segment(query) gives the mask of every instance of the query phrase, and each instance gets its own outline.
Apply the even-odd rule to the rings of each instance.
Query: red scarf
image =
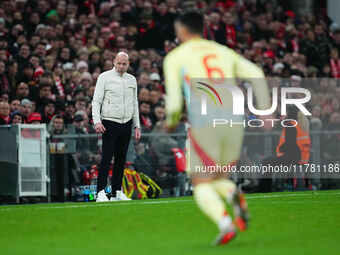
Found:
[[[292,48],[293,48],[293,52],[299,52],[299,45],[297,41],[293,40],[291,40]]]
[[[340,78],[340,60],[338,59],[332,59],[330,60],[331,70],[332,74],[334,78]]]
[[[226,28],[226,45],[231,48],[235,48],[236,44],[236,33],[234,25],[226,25],[225,30]]]
[[[152,127],[152,123],[150,119],[150,118],[142,116],[141,115],[141,119],[142,123],[146,128],[151,129]]]
[[[149,30],[154,28],[155,26],[155,22],[153,19],[150,24],[148,24],[147,28],[142,27],[140,28],[139,29],[140,34],[143,35]]]
[[[55,80],[55,84],[59,93],[60,96],[65,96],[64,91],[64,87],[62,83],[61,82],[60,78],[58,77],[56,77]]]
[[[1,118],[7,123],[5,124],[9,124],[10,120],[10,118],[11,117],[7,116],[0,115],[0,119]]]

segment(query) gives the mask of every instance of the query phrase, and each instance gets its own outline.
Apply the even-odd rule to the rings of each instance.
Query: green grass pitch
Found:
[[[217,228],[199,211],[191,197],[151,200],[102,203],[79,203],[0,206],[0,255],[7,255],[58,255],[87,255],[103,255],[180,254],[186,255],[201,254],[249,254],[253,255],[298,254],[340,254],[340,190],[336,191],[258,194],[246,195],[252,217],[249,230],[243,233],[239,233],[235,240],[226,246],[214,247],[210,245],[217,233]]]

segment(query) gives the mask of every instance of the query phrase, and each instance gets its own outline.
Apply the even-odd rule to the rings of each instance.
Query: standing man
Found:
[[[188,154],[191,166],[187,169],[190,173],[194,187],[194,198],[199,207],[217,226],[220,232],[216,240],[215,245],[226,244],[235,237],[236,231],[233,221],[225,207],[224,200],[232,204],[235,214],[235,223],[241,231],[246,230],[248,218],[247,204],[242,194],[238,191],[236,186],[231,180],[227,179],[229,173],[218,171],[200,171],[201,167],[232,166],[239,159],[242,146],[244,127],[240,125],[226,126],[213,128],[210,124],[211,116],[207,115],[203,118],[201,117],[199,101],[195,100],[195,95],[200,95],[199,89],[194,90],[197,85],[197,79],[205,78],[205,86],[222,96],[223,107],[218,104],[208,101],[214,116],[227,116],[234,121],[240,122],[239,116],[233,115],[233,103],[230,92],[226,91],[222,85],[226,83],[237,87],[236,78],[250,80],[256,96],[258,108],[262,110],[269,108],[270,104],[269,94],[262,70],[230,49],[213,41],[202,39],[203,25],[203,18],[199,13],[189,12],[178,17],[175,23],[175,29],[177,37],[180,41],[181,45],[169,53],[164,60],[164,68],[166,91],[167,126],[169,130],[174,129],[179,122],[183,108],[183,93],[187,108],[190,125],[189,136],[192,148]]]
[[[97,133],[102,133],[102,158],[98,176],[97,191],[97,202],[105,202],[109,200],[105,192],[105,188],[107,184],[107,178],[112,156],[114,156],[114,167],[111,186],[112,188],[112,196],[111,201],[120,200],[129,200],[121,190],[122,181],[127,152],[131,136],[132,129],[134,129],[134,136],[137,141],[141,138],[137,93],[137,81],[133,75],[126,73],[129,66],[129,57],[127,53],[123,52],[119,52],[114,59],[114,68],[108,71],[101,73],[98,77],[92,103],[92,113],[94,126]]]

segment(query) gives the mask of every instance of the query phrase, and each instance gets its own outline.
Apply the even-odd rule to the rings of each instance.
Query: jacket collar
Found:
[[[124,77],[125,75],[125,73],[124,73],[121,75],[115,68],[114,66],[113,69],[112,69],[115,74],[119,76]]]

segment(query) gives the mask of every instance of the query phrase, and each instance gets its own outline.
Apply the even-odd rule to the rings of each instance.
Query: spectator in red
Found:
[[[290,25],[286,27],[287,36],[286,34],[287,47],[286,45],[288,51],[291,52],[299,53],[300,51],[300,39],[298,35],[298,31],[296,29],[293,25]]]
[[[34,72],[34,77],[35,79],[37,75],[38,76],[36,73],[38,67],[39,68],[40,65],[40,58],[36,55],[31,55],[29,59],[29,61],[33,66],[35,71]],[[39,74],[38,72],[39,75],[40,75],[40,70],[42,69],[39,69]]]
[[[37,112],[34,112],[30,114],[28,118],[28,123],[31,124],[40,124],[42,120],[41,114]]]
[[[142,130],[142,131],[146,132],[150,132],[151,131],[153,126],[152,123],[150,116],[150,103],[146,101],[141,101],[139,107],[140,119]]]
[[[0,102],[0,125],[6,125],[10,123],[10,115],[9,117],[10,111],[10,107],[8,103],[6,102]]]
[[[24,128],[22,131],[22,135],[24,138],[33,139],[40,139],[41,137],[41,130],[39,129],[32,129]],[[28,123],[34,125],[39,125],[41,122],[41,115],[38,113],[37,112],[33,112],[28,118]]]
[[[223,20],[225,24],[225,33],[226,39],[225,41],[227,46],[234,49],[236,46],[236,29],[234,23],[234,18],[231,12],[226,12],[223,17]]]
[[[330,65],[331,69],[332,77],[336,78],[340,78],[340,64],[339,53],[337,48],[332,48],[330,56],[331,54]]]

